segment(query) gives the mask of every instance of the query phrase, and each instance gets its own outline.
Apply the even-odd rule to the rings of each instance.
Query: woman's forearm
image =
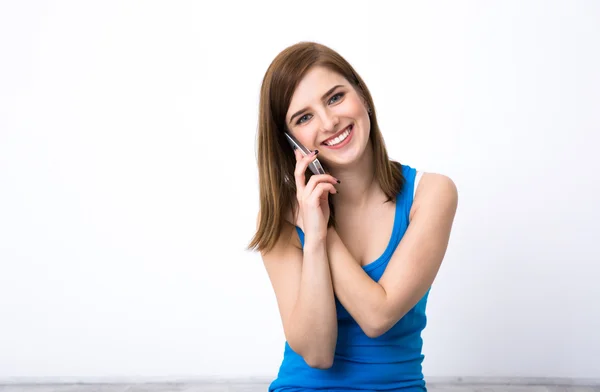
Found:
[[[291,335],[292,339],[287,339],[293,350],[303,357],[309,366],[319,368],[328,368],[332,365],[337,337],[337,318],[333,288],[329,264],[327,256],[326,240],[312,240],[307,236],[305,243],[300,287],[297,300],[291,318],[292,331]]]
[[[327,248],[332,280],[335,290],[335,294],[346,309],[368,336],[375,337],[381,334],[380,327],[382,323],[380,311],[386,300],[386,294],[384,288],[369,277],[350,253],[334,228],[329,228],[327,239]]]

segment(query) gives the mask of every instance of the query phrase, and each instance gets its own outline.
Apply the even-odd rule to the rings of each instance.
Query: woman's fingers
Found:
[[[308,166],[315,158],[318,151],[317,149],[306,156],[303,156],[301,152],[297,149],[293,149],[295,154],[297,163],[295,168],[294,175],[296,183],[297,195],[299,197],[304,193],[304,189],[306,185],[305,173]]]
[[[336,178],[328,174],[320,174],[318,175],[312,175],[307,184],[306,185],[304,190],[305,194],[310,194],[315,188],[318,184],[325,183],[332,184],[332,185],[341,183]]]
[[[322,182],[315,186],[314,191],[310,193],[307,200],[308,204],[312,205],[315,207],[319,206],[322,199],[326,198],[324,194],[329,193],[333,194],[338,193],[333,184]]]
[[[302,154],[301,154],[299,149],[295,148],[293,149],[296,159],[296,161],[298,161],[303,157]]]
[[[294,151],[297,161],[294,174],[296,183],[297,195],[298,199],[307,198],[315,189],[319,184],[324,183],[332,185],[326,189],[331,189],[330,193],[336,194],[338,192],[332,184],[337,184],[340,182],[336,178],[328,174],[312,175],[308,183],[306,183],[305,174],[309,164],[315,159],[318,152],[318,149],[305,156],[296,148]]]

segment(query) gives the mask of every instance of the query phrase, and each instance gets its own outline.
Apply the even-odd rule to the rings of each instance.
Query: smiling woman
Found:
[[[270,391],[355,390],[426,391],[422,370],[421,333],[426,324],[425,307],[429,291],[445,254],[457,205],[457,192],[453,182],[446,176],[423,172],[389,159],[375,113],[373,100],[365,83],[354,69],[335,51],[319,43],[302,42],[285,49],[273,60],[263,80],[259,108],[258,157],[260,201],[256,233],[248,248],[260,251],[276,297],[286,339],[283,359],[277,378],[270,386]],[[285,137],[286,131],[311,152],[306,156],[291,148]],[[306,169],[318,156],[326,174],[310,174]]]

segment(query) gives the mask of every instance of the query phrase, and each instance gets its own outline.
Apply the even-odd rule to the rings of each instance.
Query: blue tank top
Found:
[[[425,309],[429,290],[416,305],[386,333],[376,338],[369,338],[336,298],[336,305],[338,324],[338,333],[333,364],[330,369],[318,369],[309,367],[301,356],[294,352],[286,341],[283,358],[277,377],[269,387],[269,392],[294,392],[315,390],[324,391],[381,391],[424,392],[426,388],[422,372],[422,342],[421,333],[426,325]],[[396,197],[395,215],[392,235],[385,251],[379,258],[362,268],[375,282],[381,278],[391,257],[408,227],[409,215],[412,204],[416,170],[406,165],[402,165],[402,172],[406,181],[402,190]],[[296,227],[302,246],[304,246],[304,234],[300,228]]]

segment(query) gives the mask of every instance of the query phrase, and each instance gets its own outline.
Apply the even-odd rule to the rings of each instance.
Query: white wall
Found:
[[[429,300],[429,324],[425,332],[425,376],[600,377],[600,250],[600,197],[598,151],[600,140],[600,3],[592,1],[407,2],[395,5],[360,2],[211,2],[5,2],[0,5],[0,379],[39,377],[273,377],[280,362],[284,340],[273,292],[258,255],[243,250],[252,235],[258,199],[255,146],[259,84],[267,67],[277,52],[300,40],[316,40],[336,49],[356,67],[371,88],[391,157],[423,170],[446,173],[456,181],[461,196],[449,250]]]

